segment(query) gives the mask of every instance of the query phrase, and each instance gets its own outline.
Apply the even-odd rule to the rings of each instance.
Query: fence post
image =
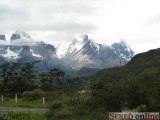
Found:
[[[17,104],[18,101],[17,94],[15,94],[15,103]]]
[[[3,104],[4,101],[4,96],[2,94],[1,98]]]
[[[43,105],[45,105],[45,97],[43,97]]]

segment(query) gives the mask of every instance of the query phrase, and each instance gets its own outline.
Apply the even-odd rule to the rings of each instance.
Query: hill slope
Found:
[[[160,103],[159,105],[160,96],[159,98],[160,92],[160,48],[158,49],[150,50],[150,51],[143,53],[138,54],[132,58],[132,60],[126,65],[121,67],[117,67],[109,69],[105,69],[98,72],[98,73],[91,77],[91,89],[93,93],[93,98],[99,106],[109,110],[110,111],[120,111],[125,108],[126,109],[130,109],[128,110],[134,109],[134,111],[144,112],[145,111],[159,111],[160,109]]]

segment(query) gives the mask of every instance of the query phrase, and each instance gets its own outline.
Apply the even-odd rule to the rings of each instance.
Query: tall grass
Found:
[[[0,100],[0,106],[3,107],[1,106],[10,107],[24,107],[39,108],[45,108],[49,106],[51,103],[52,105],[52,101],[46,101],[44,105],[43,104],[43,100],[42,99],[32,100],[27,100],[22,98],[18,99],[18,101],[16,104],[15,99],[8,99],[10,98],[6,99],[8,98],[4,99],[4,100],[2,103]]]

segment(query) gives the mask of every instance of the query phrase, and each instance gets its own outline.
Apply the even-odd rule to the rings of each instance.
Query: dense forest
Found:
[[[154,49],[156,50],[151,50],[145,53],[142,53],[134,56],[130,62],[124,66],[118,66],[113,68],[101,70],[89,77],[82,77],[72,78],[74,77],[67,78],[65,72],[58,68],[51,69],[47,71],[41,72],[36,69],[36,65],[41,61],[36,61],[29,63],[8,63],[0,65],[0,93],[4,95],[12,97],[16,94],[20,97],[30,100],[38,99],[40,97],[45,96],[47,100],[53,101],[51,105],[49,106],[49,110],[46,114],[46,119],[51,120],[103,120],[108,119],[108,112],[129,111],[143,112],[147,111],[150,112],[154,111],[160,112],[160,53],[160,49]]]

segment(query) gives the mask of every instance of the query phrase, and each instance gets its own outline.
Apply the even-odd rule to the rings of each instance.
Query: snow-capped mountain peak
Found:
[[[133,57],[134,53],[128,44],[123,40],[122,42],[122,40],[118,43],[114,43],[113,45],[109,46],[104,45],[96,43],[94,40],[90,39],[88,35],[84,34],[85,35],[81,35],[77,38],[70,42],[64,43],[57,47],[57,54],[59,58],[63,60],[66,64],[70,65],[73,69],[79,69],[83,67],[91,67],[100,68],[111,67],[117,65],[121,62],[123,64],[127,63],[132,57]]]
[[[121,40],[121,42],[120,42],[125,48],[125,50],[131,52],[132,51],[133,52],[130,46],[125,40]]]
[[[17,31],[11,35],[11,41],[5,40],[5,35],[0,35],[0,39],[2,39],[0,42],[0,59],[2,59],[0,63],[2,63],[2,60],[7,61],[11,60],[27,62],[31,61],[40,60],[42,61],[41,67],[46,69],[52,67],[61,66],[66,69],[80,69],[84,67],[89,68],[105,68],[112,67],[116,65],[119,65],[119,63],[125,64],[126,63],[133,57],[134,53],[126,41],[122,40],[120,42],[112,44],[111,46],[100,44],[97,43],[86,34],[81,35],[72,40],[60,42],[54,45],[48,44],[44,42],[37,42],[36,40],[32,39],[30,35],[25,32],[21,31]],[[5,44],[1,44],[4,42],[9,42]]]
[[[11,40],[15,40],[22,39],[28,40],[32,39],[30,35],[25,32],[21,31],[16,31],[16,32],[12,34],[11,39]]]
[[[128,61],[133,57],[134,53],[134,52],[129,45],[125,40],[122,40],[118,43],[116,43],[112,44],[112,48],[113,47],[116,54],[123,58],[127,61]]]
[[[25,45],[29,46],[36,45],[38,42],[36,40],[32,39],[30,35],[28,33],[21,31],[16,31],[16,32],[12,34],[11,38],[10,45],[15,45],[20,46]]]
[[[78,41],[85,42],[89,40],[89,38],[87,34],[83,34],[79,36],[75,39]]]
[[[71,53],[75,51],[79,51],[82,50],[85,44],[90,41],[90,40],[87,34],[83,34],[74,39],[70,41],[64,42],[58,45],[57,46],[57,54],[59,58],[62,58],[66,55]]]

